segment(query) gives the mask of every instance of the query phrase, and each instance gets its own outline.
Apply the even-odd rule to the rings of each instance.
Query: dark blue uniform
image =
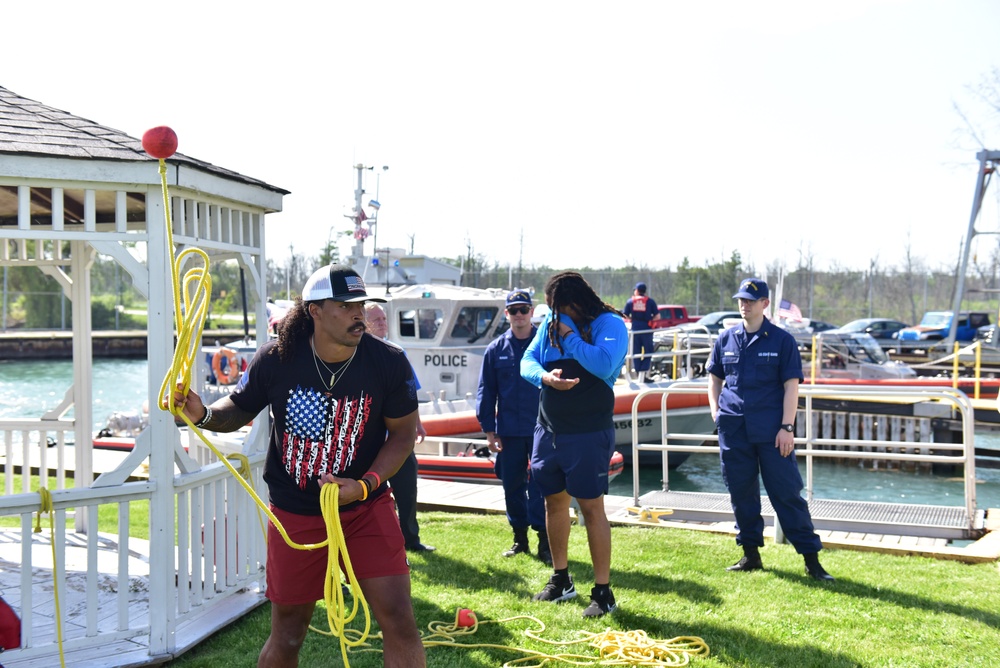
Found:
[[[544,499],[533,477],[528,476],[528,466],[532,450],[534,429],[538,415],[539,389],[520,376],[520,363],[525,351],[537,332],[532,326],[531,336],[525,339],[517,339],[510,329],[490,344],[484,355],[477,397],[477,417],[484,432],[495,432],[502,442],[502,450],[497,454],[494,469],[504,488],[508,522],[514,530],[526,530],[529,526],[537,531],[545,531]]]
[[[747,335],[743,324],[722,332],[714,346],[707,370],[725,381],[719,399],[717,419],[723,476],[729,491],[738,529],[737,544],[762,547],[764,522],[761,516],[759,475],[785,534],[799,554],[815,554],[823,548],[814,530],[806,501],[801,496],[803,484],[794,453],[784,458],[774,444],[782,422],[784,383],[791,379],[803,380],[801,359],[794,337],[765,319],[757,332]]]
[[[388,479],[389,484],[392,489],[401,529],[407,549],[417,549],[422,543],[420,539],[417,511],[418,463],[415,453],[411,452],[394,475]],[[421,390],[421,385],[410,365],[416,390]]]
[[[654,349],[653,333],[648,323],[658,315],[659,307],[653,299],[642,294],[631,298],[627,301],[623,310],[624,315],[631,319],[631,326],[633,346],[633,355],[637,355],[642,352],[642,356],[633,358],[633,367],[637,372],[646,371],[651,367],[651,354]]]

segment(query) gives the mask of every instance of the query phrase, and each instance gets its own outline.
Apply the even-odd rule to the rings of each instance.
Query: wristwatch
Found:
[[[794,433],[794,425],[792,424],[784,424],[780,425],[781,429],[790,433]]]

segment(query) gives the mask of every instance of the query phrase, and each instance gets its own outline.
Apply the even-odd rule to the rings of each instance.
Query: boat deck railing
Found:
[[[699,375],[697,360],[707,359],[711,352],[711,347],[715,337],[709,334],[707,329],[700,327],[693,330],[682,330],[675,328],[666,328],[658,330],[660,337],[669,336],[673,338],[670,347],[657,349],[654,342],[654,351],[646,354],[634,352],[634,335],[630,331],[629,346],[625,360],[626,377],[630,377],[634,361],[640,358],[647,358],[651,360],[651,369],[661,369],[661,375],[668,376],[672,380]]]
[[[947,388],[843,388],[802,385],[799,390],[807,419],[798,420],[795,442],[797,456],[805,460],[805,491],[817,528],[893,533],[887,529],[903,525],[929,536],[967,538],[982,530],[982,513],[976,507],[973,407],[968,397],[959,390]],[[814,462],[819,458],[909,462],[961,466],[963,470],[964,506],[932,506],[913,504],[862,502],[832,499],[814,499]],[[668,387],[651,387],[638,393],[632,407],[633,421],[637,420],[639,403],[646,395],[661,394],[662,435],[660,443],[641,443],[633,432],[633,461],[637,461],[641,451],[660,451],[662,455],[662,490],[640,496],[638,467],[633,468],[633,503],[673,508],[675,518],[714,521],[734,518],[727,494],[673,492],[669,488],[668,452],[719,453],[718,436],[714,434],[674,432],[670,430],[666,399],[673,394],[705,394],[709,385],[704,381],[676,382]],[[821,435],[815,424],[813,402],[819,400],[864,401],[866,406],[909,404],[932,404],[934,414],[945,414],[961,423],[960,442],[935,442],[907,439],[888,441],[869,438],[833,438]],[[763,496],[762,506],[767,517],[774,513]]]

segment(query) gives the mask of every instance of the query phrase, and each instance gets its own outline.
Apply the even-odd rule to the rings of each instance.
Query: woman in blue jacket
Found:
[[[628,333],[620,312],[602,300],[578,272],[563,272],[551,277],[544,288],[546,302],[551,309],[521,360],[521,376],[541,389],[538,420],[535,429],[530,471],[545,498],[546,521],[554,571],[543,591],[533,597],[536,601],[560,602],[577,596],[568,568],[569,508],[575,497],[585,520],[595,579],[590,603],[583,613],[585,617],[598,617],[617,609],[610,585],[611,534],[603,499],[608,490],[608,465],[614,450],[614,383],[621,372],[628,345]]]

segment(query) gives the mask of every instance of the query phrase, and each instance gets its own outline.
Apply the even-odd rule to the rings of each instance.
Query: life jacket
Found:
[[[641,320],[648,321],[649,317],[647,313],[647,303],[649,299],[646,295],[640,295],[638,296],[633,296],[632,301],[632,305],[633,317]]]

